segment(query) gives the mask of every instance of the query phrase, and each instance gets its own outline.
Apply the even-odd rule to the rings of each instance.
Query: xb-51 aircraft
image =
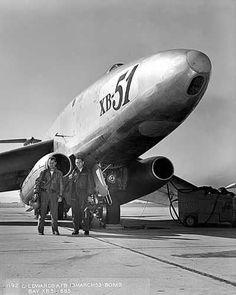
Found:
[[[194,186],[174,175],[174,167],[170,160],[163,156],[159,156],[143,159],[139,157],[167,136],[181,124],[195,108],[205,92],[209,81],[211,70],[211,63],[208,57],[200,51],[184,49],[163,51],[128,64],[116,64],[96,82],[70,102],[58,117],[43,140],[39,142],[33,138],[23,147],[9,151],[0,154],[0,192],[20,189],[20,195],[23,202],[28,205],[33,197],[33,189],[35,181],[45,167],[50,156],[54,155],[57,160],[58,167],[66,177],[74,167],[74,156],[81,154],[97,174],[97,189],[105,188],[101,194],[109,194],[107,217],[108,223],[120,223],[120,205],[149,194],[161,188],[170,181],[185,187],[192,187]]]

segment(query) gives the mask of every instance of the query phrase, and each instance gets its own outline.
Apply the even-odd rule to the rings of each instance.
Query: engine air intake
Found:
[[[56,152],[53,156],[56,158],[57,164],[58,165],[56,165],[59,170],[63,173],[63,176],[67,175],[71,170],[71,163],[69,159],[65,155],[57,153],[56,155]]]
[[[187,93],[189,95],[195,95],[199,93],[203,85],[205,80],[203,76],[195,76],[197,77],[193,78],[188,88]]]
[[[174,172],[174,168],[170,160],[164,157],[159,157],[153,162],[152,171],[153,169],[153,174],[158,178],[162,180],[165,180],[171,178]]]

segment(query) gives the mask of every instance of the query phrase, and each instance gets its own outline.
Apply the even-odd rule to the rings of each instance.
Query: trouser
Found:
[[[49,207],[51,217],[51,221],[52,231],[58,231],[58,222],[57,224],[58,216],[58,200],[57,193],[55,193],[41,192],[41,199],[40,197],[41,202],[40,209],[40,213],[38,221],[38,230],[41,234],[44,230],[44,226],[45,218],[47,213],[48,205]]]
[[[73,200],[72,198],[71,202],[72,214],[72,220],[75,233],[79,231],[79,229],[83,229],[85,231],[89,231],[89,216],[87,207],[82,205],[78,200]]]

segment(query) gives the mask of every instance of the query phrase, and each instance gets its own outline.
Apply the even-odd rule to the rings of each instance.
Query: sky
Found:
[[[127,63],[136,59],[154,54],[163,50],[182,48],[197,49],[208,55],[212,63],[212,74],[208,88],[202,100],[194,111],[181,126],[159,144],[147,152],[144,156],[163,155],[168,157],[175,166],[175,174],[199,186],[204,185],[219,187],[236,181],[236,159],[235,155],[236,139],[235,131],[236,89],[235,77],[236,69],[236,1],[232,0],[108,0],[49,0],[0,0],[0,138],[43,138],[49,127],[63,109],[72,99],[102,76],[111,65],[118,62]],[[5,144],[0,146],[0,152],[21,146]],[[2,193],[0,201],[14,195],[11,193]]]

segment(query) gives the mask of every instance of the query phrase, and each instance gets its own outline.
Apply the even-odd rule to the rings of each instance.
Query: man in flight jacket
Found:
[[[84,165],[84,161],[82,157],[78,156],[75,160],[75,164],[76,166],[69,177],[69,189],[71,196],[72,218],[74,230],[72,235],[79,235],[79,228],[83,228],[85,235],[89,235],[89,216],[87,208],[88,204],[88,196],[94,193],[95,189],[94,181],[92,177],[91,171],[87,169]]]
[[[63,175],[61,171],[56,168],[56,158],[52,156],[48,161],[48,168],[42,171],[37,179],[35,183],[34,192],[36,196],[35,198],[40,198],[40,213],[38,221],[38,232],[40,235],[44,235],[44,223],[47,212],[48,206],[50,211],[52,228],[52,233],[58,235],[59,235],[57,220],[58,220],[58,202],[62,202],[63,184]]]

